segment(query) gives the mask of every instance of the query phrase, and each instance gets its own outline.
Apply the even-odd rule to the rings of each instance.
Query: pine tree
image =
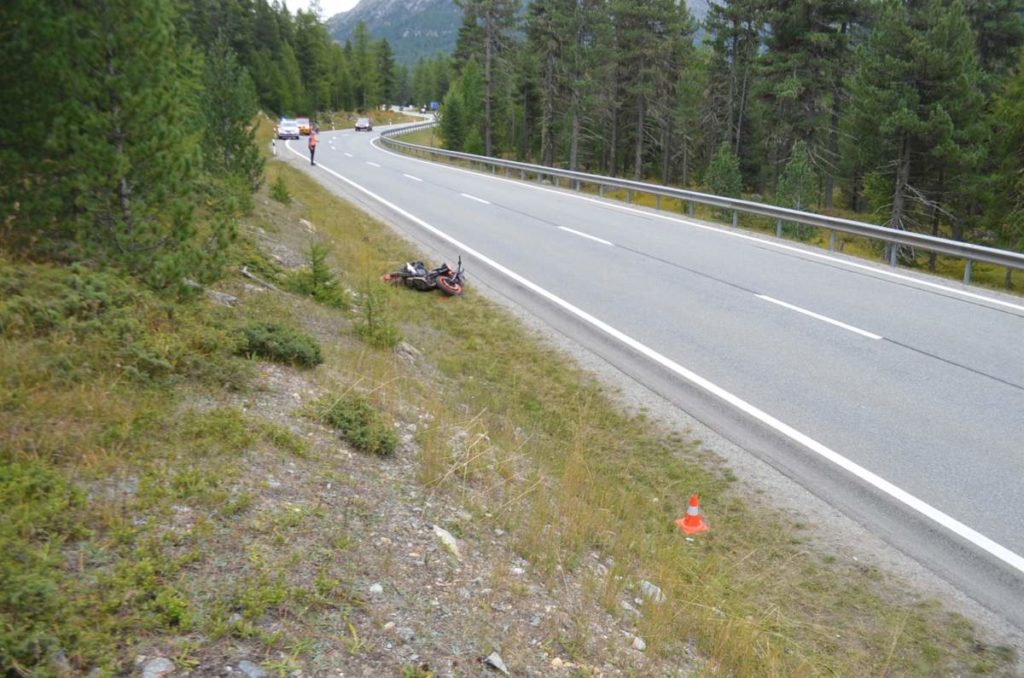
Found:
[[[370,35],[364,23],[360,21],[355,27],[352,37],[350,62],[352,70],[355,103],[358,110],[366,110],[378,101],[376,63],[372,51]]]
[[[453,88],[444,99],[439,115],[440,134],[446,148],[450,150],[461,151],[464,147],[466,136],[466,127],[462,107],[462,98],[460,93]]]
[[[1024,53],[1016,71],[996,98],[990,118],[993,132],[994,170],[991,174],[985,206],[985,225],[994,235],[995,244],[1012,250],[1024,252]],[[1012,287],[1011,269],[1007,269],[1005,284],[1008,289]]]
[[[713,194],[728,197],[741,197],[742,183],[738,158],[732,149],[728,141],[722,141],[712,161],[705,174],[704,181],[708,191]],[[716,210],[716,214],[721,217],[728,213],[724,210]]]
[[[1016,56],[1024,42],[1024,0],[973,0],[966,5],[971,26],[976,36],[976,42],[980,65],[987,72],[994,75],[1000,75],[1011,70],[1016,62]]]
[[[851,64],[853,55],[850,38],[855,26],[865,19],[866,9],[863,0],[796,0],[777,4],[768,12],[769,28],[766,48],[758,63],[756,93],[767,109],[765,142],[772,187],[791,147],[798,141],[805,141],[812,160],[826,178],[825,203],[831,204],[831,178],[835,171],[838,149],[837,122],[840,116],[842,100],[841,83]]]
[[[624,116],[624,127],[632,142],[632,162],[634,179],[643,179],[647,139],[652,135],[652,119],[666,118],[665,113],[673,107],[675,96],[676,74],[681,66],[682,58],[681,48],[688,43],[691,30],[688,14],[684,3],[677,3],[672,0],[614,0],[611,5],[615,29],[615,45]]]
[[[755,62],[760,48],[766,14],[765,0],[723,0],[720,4],[712,3],[705,21],[709,41],[714,55],[711,65],[711,82],[714,86],[705,99],[705,106],[709,113],[705,115],[705,120],[712,123],[717,134],[707,140],[713,149],[722,140],[727,141],[735,154],[741,157],[748,152],[747,141]]]
[[[396,69],[394,55],[390,45],[385,38],[376,43],[375,48],[377,82],[376,86],[377,96],[376,103],[387,104],[395,103],[397,94]]]
[[[973,36],[962,3],[930,0],[912,8],[897,0],[887,0],[865,46],[857,53],[859,67],[849,83],[851,102],[847,151],[871,172],[865,179],[875,206],[888,209],[888,225],[897,228],[927,228],[936,235],[942,222],[949,224],[955,238],[963,234],[963,222],[955,217],[956,207],[968,201],[972,177],[982,156],[980,78]]]
[[[775,201],[779,206],[789,207],[799,210],[804,210],[809,208],[817,192],[818,183],[807,144],[800,140],[793,147],[788,162],[780,179]],[[813,235],[815,228],[798,224],[786,224],[786,228],[792,232],[798,239],[805,240]]]
[[[505,53],[510,47],[519,5],[519,0],[457,0],[457,4],[463,9],[466,19],[466,23],[475,22],[482,34],[482,62],[484,82],[484,96],[483,137],[485,154],[490,156],[494,153],[495,119],[495,104],[503,87],[502,65],[506,63]]]
[[[562,96],[563,90],[557,74],[557,66],[562,56],[564,32],[561,28],[563,17],[561,13],[566,11],[567,0],[536,0],[529,5],[526,21],[526,32],[533,55],[537,57],[541,71],[539,76],[542,105],[541,122],[541,164],[553,166],[555,150],[554,131],[556,120],[556,106]]]
[[[65,155],[54,148],[55,131],[53,124],[64,108],[71,55],[72,24],[64,20],[71,8],[65,2],[38,3],[33,0],[13,0],[4,6],[0,29],[0,41],[5,46],[0,52],[0,196],[0,246],[41,251],[53,249],[55,239],[64,239],[73,235],[66,221],[58,216],[64,214],[68,196],[58,185],[64,172]]]
[[[73,15],[75,37],[67,46],[71,53],[65,113],[56,125],[54,149],[65,158],[66,173],[61,191],[73,208],[72,217],[79,244],[94,256],[126,266],[160,288],[197,272],[193,204],[200,168],[195,103],[197,98],[196,61],[175,31],[175,16],[171,1],[100,0],[80,5]]]
[[[304,106],[300,111],[309,114],[328,107],[330,99],[331,80],[328,72],[330,39],[325,28],[318,20],[316,13],[299,11],[296,18],[294,48],[295,56],[299,66],[303,91]]]
[[[205,118],[203,151],[206,169],[218,175],[239,179],[245,195],[257,189],[262,181],[263,160],[255,143],[256,130],[252,122],[259,110],[255,89],[247,71],[239,65],[236,55],[224,38],[219,38],[207,54],[201,106],[201,112]]]

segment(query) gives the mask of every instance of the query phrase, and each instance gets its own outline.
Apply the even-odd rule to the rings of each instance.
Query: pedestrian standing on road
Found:
[[[310,131],[308,145],[310,156],[311,161],[311,165],[315,165],[315,155],[316,147],[318,143],[318,129],[312,128]]]

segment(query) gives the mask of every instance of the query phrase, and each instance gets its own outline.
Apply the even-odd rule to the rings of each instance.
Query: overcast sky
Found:
[[[358,3],[358,0],[320,0],[320,6],[322,11],[321,18],[325,21],[336,14],[350,9]],[[307,10],[313,2],[313,0],[286,0],[287,7],[293,14],[300,9]]]

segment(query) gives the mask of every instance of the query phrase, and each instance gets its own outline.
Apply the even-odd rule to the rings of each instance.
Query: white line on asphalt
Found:
[[[1024,574],[1024,557],[1021,556],[826,446],[636,340],[502,265],[368,189],[320,164],[321,169],[365,194],[490,267],[544,298],[694,385],[759,421],[782,435],[873,486],[908,507]],[[304,159],[303,154],[287,145],[287,149]]]
[[[465,193],[461,193],[460,195],[471,200],[484,204],[492,204],[488,201]]]
[[[366,161],[366,165],[367,164],[374,167],[379,168],[381,167],[381,165],[374,162],[368,161]]]
[[[785,302],[778,300],[768,296],[758,294],[757,297],[768,302],[781,306],[799,313],[833,325],[868,338],[875,340],[881,340],[883,337],[833,319]]]
[[[343,154],[347,157],[351,158],[354,156],[350,153],[346,152]]]
[[[403,176],[409,179],[413,180],[417,182],[422,182],[422,179],[419,178],[415,176],[408,174],[403,174]]]
[[[604,244],[604,245],[613,246],[612,242],[569,228],[560,226],[559,229],[576,235],[585,238]]]
[[[570,191],[552,189],[532,183],[445,165],[403,155],[383,148],[377,143],[372,144],[379,151],[399,158],[429,165],[437,170],[441,168],[452,171],[465,173],[491,180],[515,184],[532,190],[546,192],[563,197],[588,202],[608,208],[685,225],[749,241],[782,250],[796,253],[808,257],[825,260],[838,265],[865,271],[915,285],[937,290],[946,293],[1024,312],[1023,305],[912,277],[879,267],[838,258],[828,254],[789,245],[771,240],[652,211],[647,211],[613,203],[608,200],[593,198]]]

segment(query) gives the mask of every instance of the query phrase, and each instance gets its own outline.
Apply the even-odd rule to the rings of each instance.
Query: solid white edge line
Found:
[[[604,245],[613,246],[612,242],[569,228],[560,226],[559,229],[576,235],[585,238],[604,244]]]
[[[883,337],[836,320],[779,300],[773,298],[766,295],[757,294],[757,297],[763,300],[780,306],[810,317],[833,325],[873,340],[881,340]]]
[[[521,285],[665,368],[786,437],[846,471],[1007,564],[1019,572],[1024,573],[1024,558],[973,529],[840,454],[645,345],[493,260],[366,188],[322,165],[317,167],[365,194]],[[302,154],[288,145],[287,149],[303,159]]]
[[[375,140],[371,144],[380,152],[431,166],[469,174],[490,180],[510,183],[534,190],[591,203],[608,208],[685,225],[741,239],[806,256],[828,261],[835,264],[865,271],[915,285],[938,290],[943,292],[1024,312],[1024,305],[1017,304],[936,283],[907,276],[890,270],[835,257],[830,254],[796,247],[770,240],[657,212],[641,210],[627,206],[566,191],[549,188],[528,182],[482,173],[411,157],[396,153],[380,146]]]
[[[408,178],[417,182],[422,182],[423,180],[422,179],[412,175],[408,174],[403,174],[404,177]]]
[[[490,205],[491,203],[484,199],[465,193],[460,193],[461,196],[474,201],[484,204]]]

